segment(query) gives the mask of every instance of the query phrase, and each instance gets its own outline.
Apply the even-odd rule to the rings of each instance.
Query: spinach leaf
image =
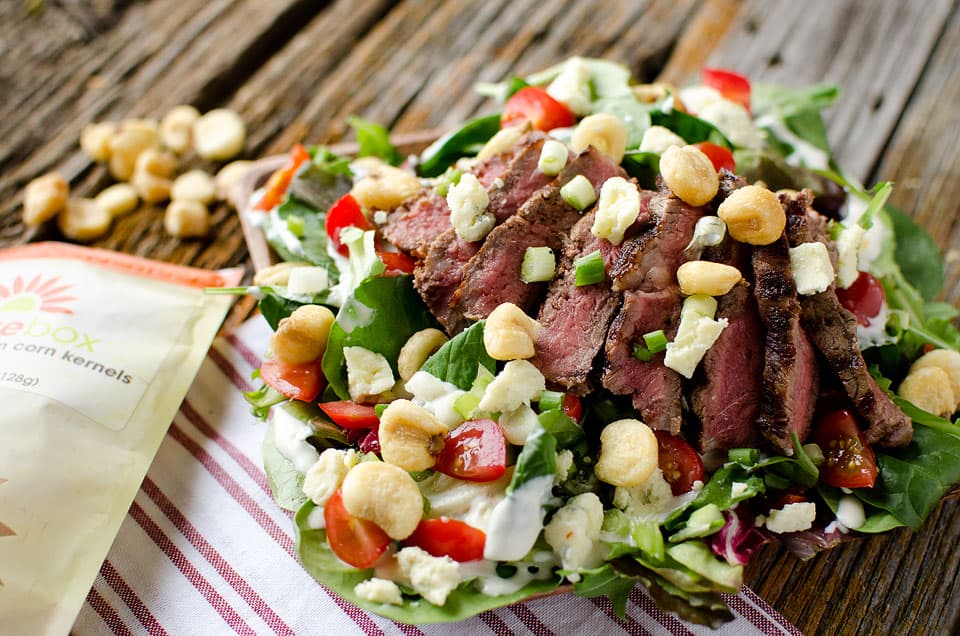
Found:
[[[483,365],[491,374],[496,374],[496,363],[487,353],[483,343],[484,321],[479,321],[448,341],[437,351],[427,359],[420,369],[465,391],[470,391],[477,376],[478,365]]]
[[[296,511],[307,499],[302,490],[304,476],[296,468],[292,462],[280,453],[276,446],[274,424],[269,422],[262,446],[263,462],[269,485],[274,499],[278,505],[287,510]]]
[[[907,215],[895,207],[887,205],[885,209],[890,218],[897,241],[896,245],[895,258],[901,271],[927,301],[932,300],[939,292],[943,283],[943,261],[939,248],[926,231],[918,225]]]
[[[356,116],[352,116],[347,119],[348,125],[354,129],[360,149],[357,156],[372,156],[377,157],[391,165],[398,165],[403,160],[402,156],[390,141],[388,131],[381,125],[368,121]]]
[[[688,512],[709,504],[714,504],[722,511],[730,508],[740,502],[751,498],[764,492],[766,488],[764,478],[738,463],[728,463],[716,471],[707,482],[690,505],[679,509],[669,516],[664,525],[669,531],[680,527],[682,521]],[[733,489],[734,483],[741,483],[745,486],[734,495]]]
[[[287,317],[305,303],[285,298],[277,294],[267,293],[261,299],[258,304],[261,314],[275,332],[281,319]]]
[[[538,477],[556,475],[556,455],[557,441],[555,437],[539,426],[529,437],[518,458],[514,473],[505,493],[509,495],[526,482]]]
[[[396,360],[402,346],[413,333],[436,324],[417,292],[413,288],[411,275],[391,277],[375,277],[361,283],[345,301],[339,311],[329,336],[327,349],[321,364],[330,386],[341,399],[349,399],[345,361],[342,349],[348,346],[360,346],[385,356],[396,374]]]
[[[702,119],[672,108],[668,113],[660,110],[653,110],[650,114],[652,124],[667,127],[681,137],[688,143],[692,144],[707,141],[729,148],[733,148],[733,144],[712,124]]]
[[[821,111],[835,102],[839,95],[839,90],[836,86],[824,84],[816,85],[800,88],[793,88],[770,84],[756,83],[751,86],[751,106],[755,116],[776,113],[787,116],[810,111]]]
[[[660,155],[655,153],[635,151],[630,151],[625,154],[621,164],[628,174],[636,179],[644,189],[656,189],[656,178],[659,174],[659,165]]]
[[[577,595],[585,598],[608,597],[612,603],[616,615],[622,619],[626,619],[626,604],[633,589],[637,582],[635,578],[620,574],[611,564],[607,563],[593,570],[579,571],[580,578],[573,586],[573,590]]]
[[[555,438],[558,448],[571,448],[584,439],[584,432],[576,422],[576,421],[561,410],[557,409],[551,409],[539,413],[538,418],[541,427]]]
[[[902,527],[905,525],[889,513],[865,504],[865,521],[863,525],[853,530],[860,533],[871,534],[883,533],[898,527]],[[821,483],[817,485],[817,490],[823,500],[835,515],[838,510],[840,497],[842,493],[839,489]]]
[[[650,108],[646,105],[639,102],[629,91],[624,95],[612,97],[604,97],[594,102],[591,107],[591,113],[601,113],[613,115],[619,118],[624,122],[627,132],[626,148],[637,148],[641,143],[644,133],[651,126],[651,119]]]
[[[482,147],[500,128],[500,113],[475,118],[465,123],[459,128],[445,134],[423,151],[418,168],[419,175],[426,177],[435,177],[441,174],[460,157],[475,155]]]
[[[311,528],[308,522],[309,515],[317,507],[308,500],[297,512],[294,519],[297,551],[304,568],[318,581],[352,604],[396,621],[408,624],[429,624],[461,621],[487,610],[512,604],[532,596],[544,594],[555,590],[560,582],[555,578],[531,581],[513,593],[497,596],[490,596],[480,593],[470,581],[464,582],[450,594],[444,606],[438,607],[415,596],[404,594],[402,605],[391,605],[371,602],[356,595],[354,591],[356,584],[373,576],[373,570],[357,570],[341,562],[329,548],[324,530]]]

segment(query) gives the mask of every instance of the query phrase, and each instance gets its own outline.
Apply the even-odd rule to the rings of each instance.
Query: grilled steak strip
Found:
[[[806,334],[800,324],[800,306],[791,269],[787,242],[784,236],[773,244],[755,247],[752,258],[754,281],[754,293],[766,333],[762,379],[762,399],[759,416],[759,431],[776,449],[788,455],[793,455],[791,433],[795,432],[801,441],[807,438],[818,391],[818,368],[814,351]]]
[[[420,259],[425,257],[431,243],[452,226],[450,222],[450,211],[444,197],[440,196],[432,187],[424,190],[419,194],[388,215],[387,221],[380,229],[387,240],[401,250],[408,252]]]
[[[908,444],[912,438],[912,421],[894,404],[869,373],[858,343],[855,317],[839,303],[834,284],[823,292],[801,297],[801,321],[827,365],[838,377],[847,395],[866,424],[864,432],[868,442],[888,446],[899,446]],[[793,246],[818,239],[819,215],[809,209],[810,194],[804,191],[794,199],[781,199],[787,212],[787,234]]]
[[[453,305],[453,295],[462,280],[463,267],[478,250],[481,244],[465,241],[457,236],[455,230],[451,227],[430,244],[425,259],[417,264],[414,273],[414,285],[432,313],[451,336],[466,328],[467,323]]]

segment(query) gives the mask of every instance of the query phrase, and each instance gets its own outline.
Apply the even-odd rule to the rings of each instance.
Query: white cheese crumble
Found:
[[[663,154],[669,147],[686,145],[686,141],[681,137],[669,129],[663,126],[655,125],[648,128],[644,133],[639,147],[639,151],[648,153]]]
[[[465,419],[455,409],[456,400],[466,392],[451,383],[445,382],[425,371],[417,371],[405,384],[405,389],[413,395],[413,401],[429,412],[449,429],[453,428]]]
[[[556,470],[555,485],[561,485],[568,477],[570,472],[574,466],[574,457],[572,451],[567,448],[556,453],[555,461],[556,463]]]
[[[816,505],[811,502],[799,502],[787,504],[781,509],[772,509],[764,522],[768,530],[777,534],[802,531],[810,529],[816,516]]]
[[[330,448],[324,451],[306,473],[302,489],[305,495],[318,506],[324,506],[340,485],[350,469],[360,462],[360,456],[354,449],[342,450]]]
[[[727,319],[713,320],[718,303],[713,297],[702,295],[694,295],[685,299],[681,313],[677,334],[673,341],[667,343],[664,361],[665,366],[690,379],[706,352],[711,347],[728,324]]]
[[[359,402],[365,402],[371,398],[391,389],[396,383],[389,363],[383,355],[361,347],[352,346],[343,348],[343,353],[346,364],[349,394],[352,400]]]
[[[458,236],[467,241],[480,241],[493,229],[495,222],[494,216],[486,212],[489,202],[487,191],[473,174],[467,173],[462,175],[458,183],[450,186],[446,198],[447,203],[450,210],[450,220]]]
[[[856,223],[848,227],[842,227],[835,243],[838,256],[838,260],[836,276],[838,287],[845,289],[852,285],[859,276],[859,251],[866,231]]]
[[[646,481],[639,485],[630,488],[622,487],[617,487],[614,492],[613,501],[614,506],[622,510],[629,516],[640,521],[651,521],[662,522],[674,511],[696,497],[702,487],[702,483],[695,481],[694,488],[689,492],[678,496],[674,496],[670,485],[665,479],[661,470],[657,468]]]
[[[594,567],[602,562],[602,558],[594,547],[599,540],[604,516],[603,505],[595,493],[583,493],[572,498],[554,514],[544,531],[544,537],[560,559],[563,568],[573,570]]]
[[[792,273],[797,289],[797,293],[801,295],[812,295],[825,291],[834,280],[835,274],[826,245],[818,241],[813,241],[798,245],[789,249]]]
[[[545,390],[545,379],[542,373],[532,364],[525,360],[513,360],[506,363],[503,369],[490,383],[486,388],[479,404],[481,411],[496,412],[514,411],[524,404],[528,405]]]
[[[640,209],[640,195],[636,184],[621,177],[613,177],[608,179],[602,184],[595,218],[591,231],[594,236],[606,239],[615,245],[619,245],[623,240],[626,231],[638,217]]]
[[[566,105],[576,116],[583,116],[590,113],[592,104],[590,82],[590,72],[587,66],[581,58],[575,57],[568,60],[563,66],[561,71],[553,81],[547,86],[546,91],[550,96]]]
[[[329,284],[328,272],[326,268],[320,267],[295,267],[290,271],[288,280],[287,289],[288,294],[299,295],[307,295],[312,296],[328,288]]]
[[[430,603],[439,606],[444,604],[450,592],[457,587],[461,579],[458,563],[447,556],[435,557],[417,547],[406,547],[399,551],[396,556],[401,576],[410,582],[411,587]]]
[[[538,424],[538,416],[528,404],[521,404],[517,409],[502,412],[498,420],[500,426],[508,443],[515,445],[521,446],[525,444],[528,437],[536,428]]]
[[[397,605],[402,605],[402,598],[400,588],[392,581],[374,577],[369,579],[362,581],[354,587],[354,593],[360,598],[370,602]]]

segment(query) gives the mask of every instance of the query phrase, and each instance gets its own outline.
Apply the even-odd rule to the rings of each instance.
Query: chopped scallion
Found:
[[[541,394],[538,405],[540,413],[550,410],[560,409],[565,395],[565,393],[546,390],[544,390]]]
[[[305,224],[303,218],[295,214],[291,214],[286,220],[288,229],[292,234],[298,238],[302,238],[303,236]]]
[[[575,286],[581,286],[594,284],[602,282],[605,278],[604,262],[598,249],[585,256],[574,260],[575,276]]]
[[[584,175],[577,175],[567,183],[561,187],[560,194],[564,201],[579,211],[583,211],[596,201],[596,193],[592,184]]]
[[[459,396],[454,402],[454,409],[459,415],[465,419],[469,419],[480,404],[480,398],[476,395],[470,392],[466,392]]]
[[[740,464],[744,466],[751,466],[755,464],[759,461],[759,450],[752,448],[736,448],[728,450],[728,461]]]
[[[643,336],[647,349],[652,353],[657,353],[666,349],[667,339],[662,329],[644,334]]]
[[[565,166],[568,158],[568,151],[565,145],[558,141],[552,139],[546,141],[543,145],[538,162],[538,169],[543,173],[550,176],[555,176],[559,174]]]
[[[634,358],[643,362],[646,362],[652,359],[654,353],[647,348],[639,344],[634,346],[632,354]]]
[[[521,266],[520,279],[526,283],[546,281],[550,281],[554,277],[556,265],[554,254],[551,248],[545,246],[541,247],[527,247]]]
[[[376,404],[374,408],[375,408],[375,413],[378,418],[382,417],[383,412],[384,412],[389,405],[387,404]]]

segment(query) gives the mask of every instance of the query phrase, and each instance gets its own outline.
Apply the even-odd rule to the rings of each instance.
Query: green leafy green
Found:
[[[659,163],[660,155],[655,153],[635,151],[630,151],[625,154],[621,165],[627,172],[631,176],[637,179],[641,186],[647,189],[656,189],[656,178],[659,174]]]
[[[348,125],[355,130],[359,147],[358,156],[373,156],[381,159],[391,165],[398,165],[404,158],[390,141],[388,131],[382,126],[356,116],[352,116],[347,119]]]
[[[458,128],[444,135],[422,152],[417,172],[423,177],[434,177],[441,174],[458,159],[462,157],[475,155],[482,147],[500,128],[500,113],[475,118],[465,123]]]
[[[905,525],[889,513],[866,504],[864,504],[865,514],[865,523],[854,530],[858,532],[869,534],[873,534],[885,532],[897,527],[901,527]],[[817,487],[817,492],[835,515],[839,508],[839,501],[843,491],[839,489],[820,483]]]
[[[243,392],[245,398],[251,405],[251,413],[259,419],[265,420],[269,414],[271,407],[287,400],[288,398],[264,383],[259,389],[247,392]],[[259,369],[255,373],[259,378]]]
[[[637,582],[635,578],[624,575],[615,570],[611,564],[607,563],[597,568],[579,572],[580,578],[573,586],[573,591],[578,595],[585,598],[608,597],[611,602],[616,615],[622,619],[626,618],[626,604],[633,589]]]
[[[616,116],[624,122],[627,132],[626,148],[638,148],[645,132],[651,125],[651,111],[649,106],[639,103],[629,90],[626,94],[598,99],[592,104],[591,113],[602,113]]]
[[[555,437],[538,426],[528,438],[518,458],[514,472],[506,491],[508,496],[526,482],[538,477],[556,474],[556,455],[557,441]]]
[[[331,387],[341,399],[349,399],[346,368],[343,348],[349,346],[359,346],[383,355],[390,363],[395,373],[397,356],[403,345],[412,334],[422,329],[435,326],[435,322],[413,286],[411,276],[374,277],[360,284],[342,305],[330,333],[327,349],[322,360],[322,369]]]
[[[352,226],[343,229],[340,234],[340,241],[349,248],[349,266],[353,283],[357,285],[370,278],[382,274],[386,267],[377,254],[375,244],[376,232],[372,230],[364,231]]]
[[[334,202],[349,191],[352,186],[352,175],[349,165],[349,159],[332,153],[326,147],[315,147],[312,151],[312,161],[301,167],[293,177],[288,195],[299,200],[324,216]]]
[[[264,467],[274,500],[284,509],[296,511],[307,499],[302,490],[304,477],[296,468],[292,462],[280,453],[276,446],[274,424],[269,422],[262,446]]]
[[[668,128],[684,139],[688,143],[693,144],[706,141],[729,148],[733,148],[733,144],[712,124],[702,119],[675,109],[668,111],[655,110],[650,113],[652,124]]]
[[[579,443],[584,437],[584,430],[577,424],[575,420],[559,409],[550,409],[539,412],[538,419],[541,427],[556,439],[557,447],[562,448],[569,448]]]
[[[943,284],[943,260],[939,248],[927,232],[903,212],[888,204],[885,209],[892,223],[894,233],[897,239],[895,257],[902,273],[916,288],[925,300],[932,300],[939,292]]]
[[[487,353],[483,343],[484,321],[478,321],[448,341],[437,351],[427,359],[420,369],[442,380],[453,384],[459,388],[468,391],[472,388],[477,376],[478,365],[481,365],[491,373],[496,373],[496,363]]]

